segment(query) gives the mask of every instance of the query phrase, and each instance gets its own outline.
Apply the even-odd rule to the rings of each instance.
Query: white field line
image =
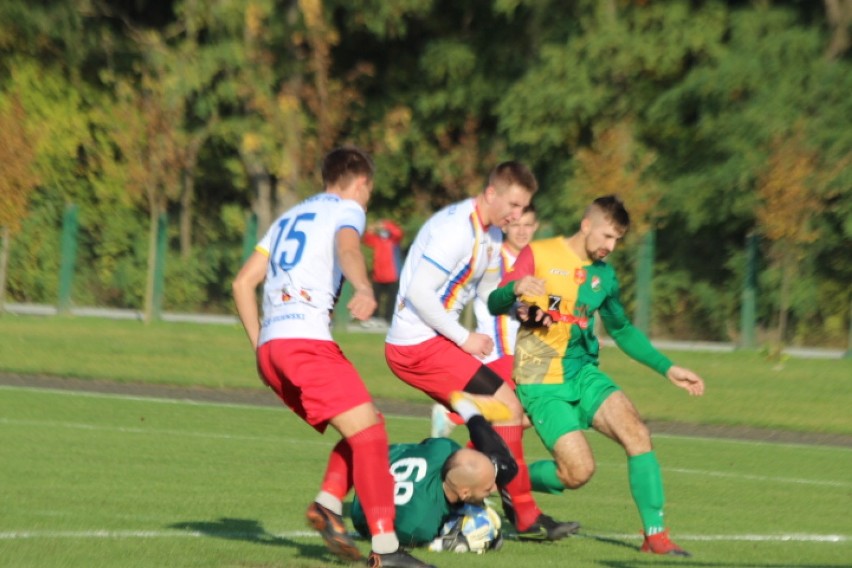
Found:
[[[207,532],[199,531],[182,531],[178,530],[168,531],[142,530],[100,530],[74,531],[26,530],[24,531],[14,531],[0,532],[0,540],[36,539],[40,538],[51,539],[127,539],[134,538],[138,539],[157,538],[192,538],[212,536],[227,538],[248,538],[257,539],[266,537],[273,538],[302,538],[319,537],[318,533],[311,531],[295,531],[277,534],[244,533],[223,531],[211,531]]]
[[[280,533],[268,533],[264,534],[221,531],[196,531],[116,530],[60,531],[42,530],[26,530],[22,531],[0,531],[0,540],[49,539],[141,539],[164,538],[194,538],[207,537],[263,539],[286,538],[318,538],[318,533],[311,531],[291,531]],[[678,541],[715,542],[806,542],[829,543],[852,543],[852,536],[832,534],[825,535],[815,534],[793,533],[791,534],[762,534],[677,535]],[[578,537],[593,539],[599,538],[629,540],[639,540],[639,536],[635,534],[617,534],[607,533],[601,534],[579,533]]]
[[[78,397],[118,399],[122,400],[179,405],[187,405],[205,407],[214,407],[244,409],[270,410],[277,412],[290,412],[283,404],[279,406],[267,406],[243,403],[234,403],[207,401],[202,401],[185,398],[176,399],[107,393],[87,391],[80,391],[34,387],[26,387],[10,385],[0,385],[0,390],[20,390],[32,392],[43,392],[60,395]],[[399,415],[392,415],[395,419],[418,420],[428,420],[427,417]]]
[[[0,390],[20,390],[32,392],[45,392],[58,395],[114,399],[155,403],[243,409],[250,408],[279,412],[285,407],[281,406],[266,406],[243,403],[233,403],[195,400],[186,398],[175,399],[85,391],[6,385],[0,385]],[[766,445],[764,441],[692,436],[682,436],[674,434],[653,434],[654,438],[668,438],[693,441],[702,441],[714,443],[721,441],[732,444],[759,445]],[[847,448],[840,446],[824,446],[809,444],[771,441],[774,446],[799,447],[806,447],[813,450],[825,450],[834,451],[839,450],[852,451],[852,448]],[[395,419],[410,420],[429,420],[429,417],[412,416],[393,414],[385,414]],[[589,431],[590,435],[601,435],[594,431]]]
[[[750,542],[810,542],[843,543],[852,542],[852,536],[831,534],[827,535],[797,533],[787,534],[769,534],[765,535],[755,534],[704,535],[691,535],[678,533],[675,538],[679,541],[714,542],[735,542],[739,541]],[[642,535],[628,534],[590,534],[579,532],[577,536],[585,538],[607,538],[624,540],[639,539]]]
[[[315,442],[302,437],[292,438],[281,436],[244,436],[203,432],[122,427],[107,427],[89,424],[51,421],[24,420],[0,418],[0,424],[53,427],[98,431],[112,431],[136,434],[148,434],[231,440],[245,440],[294,443],[312,445],[328,445],[325,441],[318,437]],[[41,392],[45,391],[66,396],[80,396],[100,398],[115,398],[124,400],[174,404],[188,404],[198,406],[227,407],[282,410],[281,408],[229,403],[208,402],[179,399],[164,399],[153,397],[142,397],[108,393],[97,393],[0,385],[0,389],[11,389]],[[844,488],[852,486],[852,482],[779,477],[705,470],[698,470],[666,467],[665,471],[710,477],[740,479],[761,482],[772,482]],[[726,439],[717,439],[713,441],[726,443],[739,441]],[[613,463],[606,465],[626,467],[624,463]],[[409,419],[426,420],[418,417],[400,417]],[[846,449],[830,447],[829,449]]]
[[[128,427],[111,427],[81,423],[52,421],[24,420],[0,418],[0,425],[14,425],[95,431],[115,432],[133,434],[143,434],[160,436],[165,435],[179,437],[247,441],[257,441],[269,443],[292,442],[301,445],[317,445],[328,446],[328,442],[319,438],[307,440],[303,438],[289,438],[285,436],[260,436],[221,434],[206,432],[196,432],[180,430]]]
[[[763,483],[769,482],[776,483],[783,483],[830,487],[843,488],[852,487],[852,481],[820,480],[805,478],[794,478],[740,473],[722,472],[718,471],[671,467],[663,466],[663,471],[668,474],[669,472],[707,477],[726,478]],[[612,467],[626,469],[627,467],[624,462],[598,462],[598,465],[602,465],[608,468]]]
[[[666,467],[665,472],[674,472],[686,474],[722,478],[735,478],[739,480],[748,480],[760,482],[772,482],[822,486],[843,488],[848,487],[852,487],[852,482],[836,481],[824,481],[801,478],[794,478],[776,477],[759,475],[700,470]]]
[[[216,434],[208,432],[196,432],[176,430],[130,427],[109,427],[80,423],[54,421],[26,420],[0,418],[0,425],[16,425],[32,427],[40,427],[115,432],[134,434],[212,439],[244,441],[258,441],[272,443],[293,443],[299,445],[329,445],[321,438],[310,439],[300,438],[290,438],[283,436],[255,436],[224,434]],[[791,478],[681,468],[665,467],[664,471],[698,476],[735,479],[748,481],[782,483],[843,488],[852,487],[852,482],[824,480],[817,480],[802,478]],[[624,462],[599,462],[599,465],[626,468]]]
[[[850,447],[789,442],[782,442],[774,441],[768,442],[760,440],[754,440],[719,437],[695,436],[683,436],[675,434],[667,434],[662,433],[653,435],[653,439],[663,439],[668,438],[678,440],[688,439],[690,443],[699,441],[704,442],[716,443],[723,440],[727,443],[733,444],[766,446],[768,444],[775,446],[808,448],[812,450],[847,451],[852,451]]]

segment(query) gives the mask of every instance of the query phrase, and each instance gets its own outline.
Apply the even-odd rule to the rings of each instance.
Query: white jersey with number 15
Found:
[[[269,256],[262,301],[263,309],[259,345],[276,338],[297,338],[331,340],[331,313],[342,282],[343,275],[335,255],[335,241],[337,232],[344,227],[354,228],[359,234],[363,234],[366,220],[364,210],[356,201],[343,199],[333,193],[320,193],[305,200],[284,213],[274,222],[255,249]]]

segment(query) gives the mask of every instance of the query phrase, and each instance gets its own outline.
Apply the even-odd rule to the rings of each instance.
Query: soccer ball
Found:
[[[457,510],[453,516],[444,523],[440,536],[431,543],[430,549],[437,551],[468,552],[484,553],[488,550],[497,550],[502,543],[501,528],[501,520],[498,514],[487,504],[481,506],[470,504],[465,504]]]

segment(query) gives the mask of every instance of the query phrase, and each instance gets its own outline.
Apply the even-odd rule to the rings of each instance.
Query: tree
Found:
[[[0,101],[0,130],[3,134],[3,142],[0,146],[0,236],[2,243],[0,250],[0,313],[5,302],[6,276],[11,238],[20,226],[21,219],[25,216],[29,194],[34,190],[38,183],[38,177],[34,169],[36,144],[32,134],[25,129],[26,120],[24,108],[18,95],[14,93]]]
[[[147,270],[143,312],[145,321],[150,323],[154,314],[154,294],[155,268],[157,264],[157,235],[159,219],[167,210],[167,204],[179,195],[180,149],[184,142],[178,129],[181,117],[180,105],[168,98],[161,79],[144,73],[138,86],[121,79],[116,82],[116,103],[110,110],[108,137],[119,154],[119,159],[113,163],[108,155],[103,159],[115,177],[121,181],[132,199],[147,208],[149,229],[148,241]]]
[[[772,242],[771,255],[781,274],[781,279],[778,309],[778,352],[784,344],[786,336],[791,282],[795,278],[796,268],[804,258],[808,245],[816,241],[818,234],[814,226],[814,219],[821,213],[823,206],[815,187],[818,155],[805,144],[802,128],[798,127],[792,136],[777,137],[773,142],[770,157],[757,188],[760,201],[756,214],[757,225],[762,234]]]
[[[590,146],[581,148],[577,152],[575,158],[576,167],[575,182],[579,199],[571,199],[578,205],[578,209],[593,199],[602,195],[612,194],[619,195],[626,203],[631,215],[631,224],[635,231],[640,236],[653,229],[657,218],[663,215],[658,209],[660,198],[660,188],[648,175],[648,169],[656,159],[655,153],[641,145],[635,138],[632,121],[624,121],[602,131],[595,139]]]
[[[831,38],[825,53],[826,58],[831,60],[836,59],[843,55],[849,48],[852,43],[852,1],[848,0],[824,0],[826,11],[827,21],[832,31]]]

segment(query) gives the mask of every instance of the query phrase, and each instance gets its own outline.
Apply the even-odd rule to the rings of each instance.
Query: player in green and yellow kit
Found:
[[[520,298],[519,317],[524,323],[516,339],[514,377],[517,393],[540,438],[556,460],[540,462],[529,467],[534,488],[559,492],[565,487],[575,489],[585,484],[595,472],[594,456],[582,430],[591,427],[620,444],[628,454],[628,472],[631,491],[642,520],[645,536],[641,551],[686,557],[690,555],[670,540],[663,519],[664,497],[660,467],[652,446],[650,433],[630,400],[611,379],[598,368],[599,343],[594,331],[594,317],[597,312],[616,345],[631,357],[653,369],[693,396],[704,393],[704,382],[696,373],[676,365],[653,347],[647,337],[631,324],[619,299],[619,288],[614,269],[603,261],[629,229],[629,215],[617,196],[598,197],[586,210],[578,232],[568,238],[560,237],[533,242],[521,252],[514,266],[487,301],[492,314],[508,313]],[[517,297],[515,290],[524,290],[528,293]]]

